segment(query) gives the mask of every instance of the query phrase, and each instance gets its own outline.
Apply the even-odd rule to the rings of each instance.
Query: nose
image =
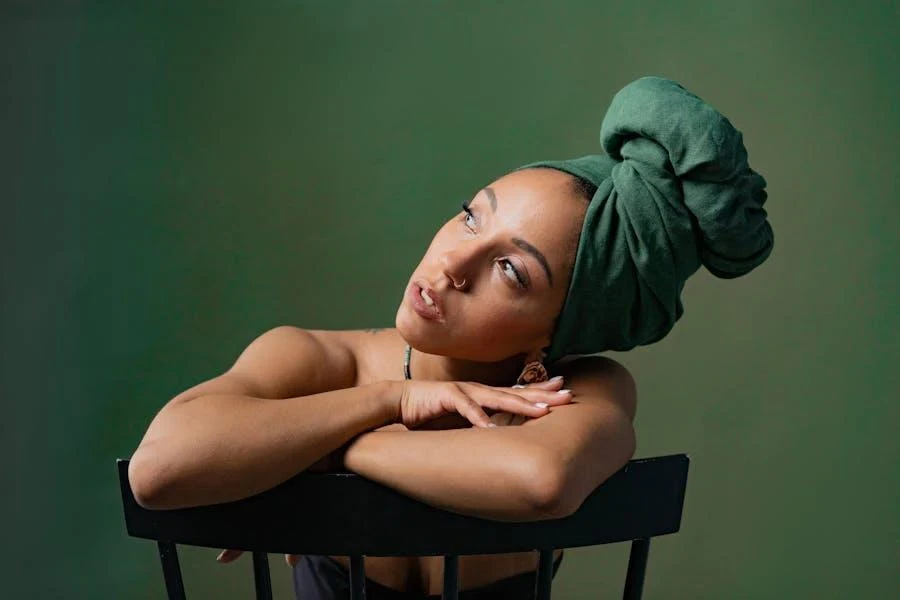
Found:
[[[464,242],[441,254],[440,261],[442,271],[452,286],[458,290],[464,290],[470,287],[474,278],[479,252],[477,244],[470,242]]]

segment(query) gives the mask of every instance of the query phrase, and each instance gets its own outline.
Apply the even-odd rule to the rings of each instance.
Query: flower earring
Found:
[[[526,363],[523,370],[517,379],[516,385],[525,385],[542,382],[548,380],[548,373],[542,362],[544,353],[540,352],[536,359],[533,354],[526,358]],[[533,360],[528,360],[528,358],[534,358]]]

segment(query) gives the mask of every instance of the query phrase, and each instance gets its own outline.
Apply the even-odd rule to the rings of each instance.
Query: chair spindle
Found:
[[[443,589],[442,600],[458,600],[459,584],[459,559],[458,555],[445,555],[444,560]]]
[[[185,591],[177,553],[176,543],[159,541],[157,543],[165,581],[167,593],[169,600],[185,600]]]
[[[256,595],[257,600],[272,600],[272,590],[267,552],[253,552],[253,566]]]
[[[351,600],[364,600],[365,596],[365,575],[364,556],[360,555],[351,555],[350,560],[350,572],[351,594]]]
[[[642,591],[649,550],[650,538],[633,540],[630,553],[623,596],[623,600],[640,600],[642,595]]]
[[[535,592],[535,600],[550,600],[553,572],[553,549],[543,549],[539,551],[539,561]]]

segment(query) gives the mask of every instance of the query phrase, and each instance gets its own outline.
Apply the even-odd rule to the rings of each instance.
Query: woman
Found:
[[[237,500],[266,490],[304,470],[339,465],[439,508],[487,518],[520,521],[563,517],[574,512],[589,493],[630,459],[634,451],[635,385],[625,368],[608,358],[579,356],[659,341],[682,314],[680,294],[686,279],[702,265],[721,278],[739,277],[766,260],[774,238],[765,214],[765,180],[749,168],[740,133],[716,110],[675,83],[661,78],[644,78],[628,85],[614,97],[600,130],[604,155],[528,165],[483,187],[436,235],[410,280],[396,316],[396,329],[369,332],[304,330],[281,326],[255,339],[227,372],[177,395],[157,414],[131,461],[129,477],[139,503],[150,508],[173,508]],[[533,552],[460,558],[460,586],[467,598],[531,597],[537,560]],[[441,593],[441,557],[369,557],[366,562],[370,598],[409,598]],[[298,597],[336,598],[346,594],[346,557],[291,557]],[[225,550],[218,559],[227,563],[241,553]]]

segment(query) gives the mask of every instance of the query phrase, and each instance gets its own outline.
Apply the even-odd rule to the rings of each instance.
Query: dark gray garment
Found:
[[[349,600],[350,596],[349,572],[343,565],[327,556],[313,555],[304,555],[293,569],[294,590],[297,600]],[[534,596],[536,580],[536,571],[530,571],[509,577],[487,585],[461,591],[459,595],[460,600],[531,600]],[[366,600],[440,600],[441,595],[428,595],[397,590],[378,583],[366,578]],[[553,564],[553,574],[555,575],[562,560],[562,554]]]

